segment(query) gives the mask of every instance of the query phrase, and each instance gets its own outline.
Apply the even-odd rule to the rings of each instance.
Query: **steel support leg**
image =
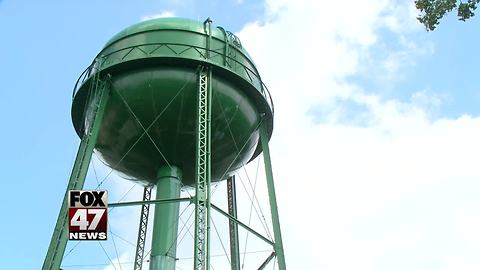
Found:
[[[230,247],[231,261],[231,270],[240,270],[240,264],[239,245],[238,228],[238,224],[232,220],[229,220]],[[235,176],[232,176],[227,179],[228,210],[228,214],[237,219],[236,189],[235,180]]]
[[[53,234],[42,269],[45,270],[58,270],[61,264],[68,239],[68,228],[67,224],[68,216],[68,191],[83,189],[84,184],[91,158],[97,139],[110,92],[110,88],[109,81],[100,81],[97,76],[93,78],[90,96],[93,100],[90,104],[94,104],[87,111],[87,125],[80,144],[72,171],[57,220]]]
[[[145,250],[145,245],[147,230],[150,205],[151,204],[143,204],[141,208],[139,228],[137,241],[137,245],[135,255],[136,253],[134,264],[134,270],[142,270],[144,252]],[[143,198],[143,202],[150,201],[151,197],[152,186],[151,185],[144,188]]]
[[[286,268],[283,246],[280,225],[274,184],[271,161],[270,157],[268,137],[267,132],[266,123],[264,120],[260,128],[260,137],[263,153],[267,184],[272,221],[273,228],[275,241],[274,247],[275,251],[278,261],[279,270],[285,270]]]
[[[151,256],[149,270],[175,270],[178,226],[179,212],[179,202],[171,202],[173,203],[159,204],[155,206],[153,230]],[[172,166],[165,166],[160,169],[157,175],[156,196],[156,200],[175,199],[180,197],[181,184],[182,174],[179,168]]]
[[[212,74],[211,69],[207,70],[204,66],[199,72],[198,98],[197,113],[197,128],[196,151],[196,173],[195,186],[196,190],[195,201],[195,208],[194,263],[194,269],[204,270],[209,269],[210,208],[210,204],[211,158],[211,103],[212,91],[211,82]]]

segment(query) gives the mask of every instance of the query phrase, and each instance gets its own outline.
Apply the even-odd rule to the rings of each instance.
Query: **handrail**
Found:
[[[93,66],[93,63],[92,63],[83,71],[77,80],[73,89],[72,95],[72,99],[74,98],[79,86],[79,85],[80,80],[82,85],[85,82],[86,78],[90,77],[90,72]]]

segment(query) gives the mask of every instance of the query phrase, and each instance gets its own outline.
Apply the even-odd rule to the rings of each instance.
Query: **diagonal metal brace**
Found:
[[[234,222],[234,223],[239,225],[248,231],[264,241],[269,244],[273,246],[275,245],[274,242],[273,242],[264,236],[240,221],[227,213],[215,205],[213,204],[211,204],[212,209],[216,210],[219,213],[230,219],[230,221]]]
[[[263,270],[275,256],[276,255],[275,252],[272,252],[262,264],[258,269],[259,270]]]

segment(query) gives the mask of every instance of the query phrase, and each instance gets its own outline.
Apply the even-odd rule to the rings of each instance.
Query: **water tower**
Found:
[[[73,93],[72,115],[73,125],[81,141],[67,189],[83,189],[86,175],[93,151],[98,153],[106,164],[126,178],[145,186],[144,201],[115,204],[111,206],[142,205],[141,221],[137,244],[137,255],[142,258],[144,248],[149,205],[155,204],[150,270],[175,270],[175,250],[167,251],[168,246],[178,231],[179,202],[190,199],[195,206],[194,251],[194,269],[209,269],[210,211],[218,211],[230,219],[231,269],[239,269],[238,238],[235,233],[240,225],[259,237],[263,236],[247,226],[236,218],[236,211],[234,174],[240,168],[263,152],[274,236],[274,241],[269,241],[274,251],[265,263],[276,257],[280,270],[285,270],[285,265],[268,144],[273,128],[273,102],[252,60],[236,36],[220,27],[213,27],[210,19],[200,22],[177,18],[161,18],[138,23],[120,32],[109,41],[78,80]],[[67,198],[66,193],[43,266],[43,270],[60,269],[67,242]],[[210,203],[210,186],[212,182],[228,180],[228,214]],[[194,189],[196,194],[190,198],[180,198],[181,188]],[[156,186],[156,199],[150,199],[151,186]],[[141,269],[141,261],[135,261],[135,269]]]

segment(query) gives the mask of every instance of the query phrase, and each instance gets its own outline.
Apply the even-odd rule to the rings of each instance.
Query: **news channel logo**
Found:
[[[91,190],[69,190],[68,211],[69,240],[107,240],[107,191]]]

